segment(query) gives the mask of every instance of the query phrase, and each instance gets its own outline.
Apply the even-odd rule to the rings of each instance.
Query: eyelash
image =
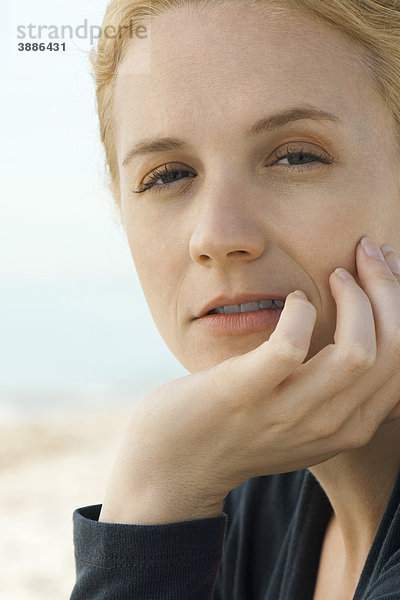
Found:
[[[171,167],[171,169],[167,163],[163,168],[154,170],[149,176],[149,182],[140,190],[131,190],[135,193],[143,193],[153,188],[153,191],[159,193],[175,183],[177,181],[161,184],[156,184],[157,180],[163,177],[166,177],[172,173],[188,174],[196,176],[189,171],[181,168]],[[287,158],[289,159],[301,155],[304,157],[315,159],[324,164],[332,164],[334,161],[322,151],[320,154],[312,151],[304,151],[304,148],[294,150],[289,148],[287,148],[280,156],[278,152],[275,156],[277,161]],[[289,165],[289,168],[295,169],[297,171],[302,171],[309,168],[305,165],[312,163],[305,163],[304,165]]]

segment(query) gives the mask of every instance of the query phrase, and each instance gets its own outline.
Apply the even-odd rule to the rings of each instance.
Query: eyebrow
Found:
[[[258,119],[245,133],[248,137],[253,137],[283,127],[289,123],[306,119],[311,119],[317,121],[327,121],[331,122],[342,123],[341,119],[331,113],[308,106],[300,106],[287,109],[283,111]],[[136,143],[134,147],[129,150],[122,162],[122,166],[127,165],[130,160],[135,157],[160,153],[176,149],[189,149],[189,144],[182,139],[173,137],[166,137],[162,138],[145,138]]]

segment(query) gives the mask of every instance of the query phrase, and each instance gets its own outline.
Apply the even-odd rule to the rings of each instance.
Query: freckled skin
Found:
[[[333,340],[337,311],[327,278],[339,266],[356,275],[355,247],[363,235],[372,236],[379,245],[387,243],[400,251],[400,168],[391,119],[378,92],[351,42],[341,33],[303,14],[268,8],[261,11],[234,4],[222,13],[217,6],[205,9],[188,6],[155,17],[151,30],[151,74],[131,75],[129,66],[139,60],[143,49],[137,40],[132,40],[118,72],[114,108],[118,165],[134,142],[149,136],[174,136],[186,139],[193,150],[174,150],[156,156],[137,159],[120,169],[122,217],[134,263],[156,326],[170,350],[191,374],[258,347],[272,332],[216,337],[197,327],[192,319],[209,300],[221,293],[304,291],[318,312],[307,361]],[[374,481],[373,468],[386,482],[393,474],[393,462],[381,459],[399,435],[399,421],[394,421],[368,447],[345,453],[311,469],[329,493],[353,565],[368,547],[357,531],[373,531],[386,497],[376,510],[367,511],[370,502],[365,495],[365,478]],[[343,124],[303,120],[251,139],[242,133],[261,117],[301,103],[338,115]],[[151,190],[141,194],[133,194],[152,171],[166,164],[182,163],[198,177],[182,179],[159,194]],[[283,153],[288,145],[336,157],[330,166],[315,162],[301,173],[286,163],[272,165],[275,152]],[[363,552],[353,550],[364,544]]]

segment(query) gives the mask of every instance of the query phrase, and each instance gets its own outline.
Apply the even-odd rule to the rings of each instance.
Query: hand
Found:
[[[396,380],[400,363],[400,280],[383,261],[368,257],[359,243],[356,250],[356,261],[361,287],[354,280],[344,281],[334,272],[328,280],[337,306],[337,324],[334,341],[305,363],[316,318],[316,310],[310,302],[289,293],[277,327],[268,340],[248,353],[230,358],[211,368],[169,382],[150,394],[136,406],[125,432],[111,478],[100,520],[140,524],[165,523],[221,515],[223,500],[229,491],[254,476],[288,472],[316,465],[346,450],[364,446],[370,441],[382,423],[400,417],[400,380]],[[389,391],[381,394],[385,384]],[[380,391],[378,403],[374,397]]]

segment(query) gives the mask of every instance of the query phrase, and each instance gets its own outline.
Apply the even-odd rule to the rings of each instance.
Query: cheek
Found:
[[[138,220],[135,225],[131,224],[126,227],[126,232],[131,254],[142,289],[154,319],[158,322],[169,318],[176,305],[179,290],[179,282],[184,272],[183,258],[185,255],[179,242],[179,236],[174,232],[173,236],[167,230],[151,231]]]
[[[139,198],[129,202],[125,202],[124,213],[124,224],[126,233],[132,253],[139,260],[148,262],[152,260],[156,262],[163,262],[163,257],[168,258],[176,257],[178,246],[182,244],[179,219],[168,202],[152,197],[149,191],[144,194],[138,194]],[[145,197],[148,192],[149,197]]]

